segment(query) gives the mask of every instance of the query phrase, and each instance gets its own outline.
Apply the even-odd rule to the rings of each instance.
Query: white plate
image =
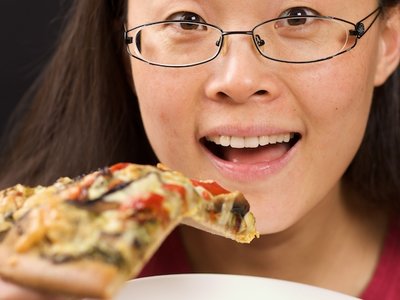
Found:
[[[208,274],[182,274],[176,275],[155,276],[128,281],[115,299],[120,300],[140,299],[141,300],[153,300],[157,299],[168,300],[247,300],[270,299],[279,300],[290,299],[303,300],[345,300],[358,299],[349,296],[328,290],[303,284],[280,280],[249,276]]]

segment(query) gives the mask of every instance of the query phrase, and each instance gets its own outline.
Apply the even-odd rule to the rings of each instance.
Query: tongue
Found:
[[[224,159],[232,162],[239,163],[252,164],[264,162],[269,162],[277,159],[282,156],[288,151],[289,147],[288,143],[279,143],[277,144],[271,145],[255,148],[251,148],[237,149],[229,147],[225,149],[224,155]]]

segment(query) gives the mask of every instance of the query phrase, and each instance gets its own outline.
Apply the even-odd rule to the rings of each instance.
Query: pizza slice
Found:
[[[248,243],[258,234],[255,228],[255,220],[249,209],[248,203],[240,193],[227,191],[212,182],[190,180],[180,173],[168,169],[161,165],[157,167],[122,163],[92,173],[73,180],[65,178],[60,180],[52,186],[31,188],[19,186],[3,191],[0,195],[0,211],[3,215],[0,224],[3,239],[0,245],[0,275],[7,280],[42,291],[82,297],[107,298],[112,297],[125,281],[137,275],[163,241],[174,228],[185,220],[193,225],[238,241]]]
[[[23,205],[25,210],[29,207],[29,203],[27,204],[25,203],[27,199],[34,195],[42,192],[46,190],[51,190],[54,192],[64,188],[68,183],[72,182],[72,179],[65,177],[57,180],[52,186],[48,187],[41,186],[31,187],[26,186],[19,184],[9,188],[0,191],[0,242],[4,234],[8,229],[12,227],[13,221],[13,217],[14,213],[22,208]]]

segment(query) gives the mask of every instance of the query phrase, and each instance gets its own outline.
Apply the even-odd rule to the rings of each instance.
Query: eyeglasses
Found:
[[[135,27],[124,32],[124,37],[129,54],[135,58],[153,65],[168,67],[189,67],[209,62],[218,56],[224,44],[224,38],[229,35],[243,34],[251,36],[256,48],[263,57],[272,60],[285,63],[311,63],[330,59],[354,48],[359,40],[370,28],[378,17],[381,11],[381,6],[357,23],[334,17],[313,15],[279,17],[260,23],[250,31],[225,31],[214,25],[202,22],[173,20],[148,23]],[[363,22],[375,14],[370,25],[366,28]]]

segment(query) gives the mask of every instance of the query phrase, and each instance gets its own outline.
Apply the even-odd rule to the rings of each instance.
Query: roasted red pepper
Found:
[[[110,171],[113,172],[126,168],[129,164],[130,163],[117,163],[110,167],[109,168]]]
[[[121,208],[122,210],[127,209],[134,209],[134,216],[137,215],[141,219],[156,219],[160,218],[164,222],[169,222],[169,214],[167,210],[163,207],[163,203],[165,199],[164,196],[154,193],[149,193],[147,196],[138,198],[136,197],[132,198],[128,203],[122,205]]]
[[[162,186],[167,190],[174,191],[174,192],[178,192],[182,198],[182,199],[186,199],[186,189],[182,186],[175,184],[174,184],[167,183]]]
[[[199,180],[191,179],[193,185],[196,186],[201,186],[215,196],[216,195],[224,194],[229,193],[229,191],[225,189],[216,182],[214,181],[203,181]]]

